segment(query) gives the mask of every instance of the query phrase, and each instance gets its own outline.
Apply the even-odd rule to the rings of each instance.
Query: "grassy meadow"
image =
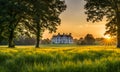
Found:
[[[66,45],[41,45],[41,48],[39,48],[35,49],[34,46],[15,46],[17,47],[12,49],[5,47],[7,46],[0,46],[0,72],[120,72],[120,49],[118,49],[114,46],[84,46]]]

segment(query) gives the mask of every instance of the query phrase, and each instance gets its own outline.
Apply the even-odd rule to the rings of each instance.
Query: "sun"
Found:
[[[104,38],[101,43],[104,45],[109,46],[114,45],[116,43],[114,37],[113,37],[109,35],[105,35]]]
[[[108,35],[105,35],[104,38],[110,40],[112,38]]]

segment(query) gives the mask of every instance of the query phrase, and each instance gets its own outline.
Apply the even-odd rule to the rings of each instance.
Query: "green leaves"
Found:
[[[87,21],[97,22],[102,21],[102,20],[104,16],[108,17],[109,15],[109,17],[114,15],[111,14],[113,14],[113,10],[111,5],[112,3],[110,1],[106,0],[84,0],[88,3],[86,3],[85,8],[87,11],[85,12],[88,16]]]
[[[113,34],[116,33],[116,27],[117,29],[116,24],[117,23],[115,19],[116,19],[116,5],[115,0],[84,0],[87,2],[85,6],[85,9],[88,10],[84,13],[87,14],[88,18],[87,16],[87,21],[97,22],[102,21],[105,16],[106,18],[108,23],[106,24],[106,28],[107,30],[105,34],[115,35]]]
[[[37,37],[41,37],[42,33],[43,32],[47,29],[51,32],[55,32],[57,30],[57,26],[60,25],[60,21],[61,21],[59,17],[59,16],[66,8],[65,1],[57,0],[35,0],[37,1],[31,0],[0,0],[0,30],[1,35],[0,36],[1,38],[4,37],[9,41],[9,40],[14,39],[18,35],[22,34],[23,35],[31,36],[35,35],[36,36],[36,34],[40,34]],[[12,34],[14,35],[11,35]]]

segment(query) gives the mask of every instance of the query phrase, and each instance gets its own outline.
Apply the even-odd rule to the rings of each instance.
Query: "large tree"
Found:
[[[120,0],[85,0],[86,2],[85,9],[88,11],[85,12],[87,15],[88,16],[87,21],[97,22],[101,21],[106,17],[108,23],[106,25],[106,30],[107,28],[106,34],[115,35],[117,36],[117,47],[120,48]]]
[[[47,29],[51,32],[56,31],[57,27],[60,23],[60,19],[59,16],[66,8],[65,2],[61,0],[35,0],[37,1],[31,0],[0,0],[0,24],[1,22],[0,27],[0,33],[1,33],[0,37],[1,41],[3,39],[7,39],[8,41],[8,45],[9,43],[8,47],[12,47],[16,46],[14,44],[14,38],[17,37],[18,34],[22,34],[22,35],[24,34],[29,36],[33,35],[32,34],[36,36],[36,47],[39,47],[39,42],[42,35],[42,32]]]
[[[13,39],[14,37],[14,32],[17,25],[21,17],[20,16],[21,12],[19,8],[20,8],[19,1],[18,0],[14,1],[16,0],[9,0],[11,1],[7,0],[0,0],[0,8],[1,10],[0,15],[1,19],[0,17],[1,25],[2,28],[0,30],[1,30],[1,34],[3,34],[0,36],[5,37],[5,35],[8,40],[9,46],[10,47],[14,47]]]
[[[15,47],[14,42],[14,38],[18,36],[16,35],[20,32],[18,32],[18,28],[21,24],[21,21],[26,18],[29,18],[27,17],[28,15],[26,14],[30,12],[30,7],[28,3],[27,4],[26,0],[21,0],[23,1],[19,0],[0,0],[0,11],[1,9],[0,14],[0,24],[1,22],[0,27],[1,27],[0,30],[1,35],[0,36],[1,37],[7,40],[8,40],[8,47]]]
[[[30,14],[32,18],[32,22],[31,20],[32,23],[27,25],[26,27],[30,26],[29,27],[30,32],[36,36],[36,48],[40,47],[39,46],[39,42],[41,38],[42,34],[44,31],[45,30],[47,29],[51,32],[53,32],[57,30],[57,26],[59,25],[61,20],[60,20],[59,16],[66,8],[65,1],[59,0],[39,0],[33,1],[31,0],[31,2],[29,2],[32,6],[32,10]]]

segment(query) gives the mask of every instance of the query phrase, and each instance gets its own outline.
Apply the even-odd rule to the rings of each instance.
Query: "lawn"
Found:
[[[15,46],[17,47],[12,49],[5,47],[7,46],[0,46],[0,72],[120,72],[120,49],[118,49],[114,46],[85,46],[67,45],[41,45],[41,48],[39,48],[35,49],[34,46]]]

